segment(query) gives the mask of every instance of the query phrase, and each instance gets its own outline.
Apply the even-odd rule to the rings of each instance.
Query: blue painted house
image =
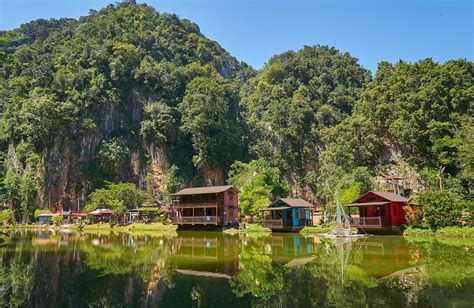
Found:
[[[313,214],[316,207],[303,199],[295,198],[280,198],[268,207],[262,210],[263,214],[263,218],[262,225],[269,228],[274,231],[300,231],[304,226],[313,226]]]

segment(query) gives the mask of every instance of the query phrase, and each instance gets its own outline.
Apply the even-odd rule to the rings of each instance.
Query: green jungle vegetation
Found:
[[[329,46],[306,46],[298,51],[289,51],[273,56],[261,70],[256,70],[233,57],[215,42],[204,37],[196,24],[171,14],[160,13],[149,6],[130,2],[108,6],[79,19],[35,20],[13,30],[0,31],[0,129],[0,197],[12,213],[6,220],[31,222],[36,209],[69,209],[76,210],[108,207],[122,212],[135,203],[167,204],[170,193],[186,186],[232,183],[241,190],[242,214],[253,215],[279,196],[298,196],[323,206],[332,204],[336,188],[343,202],[350,202],[369,189],[381,189],[376,177],[393,171],[406,178],[417,202],[425,206],[424,213],[417,213],[416,226],[431,229],[472,224],[473,200],[472,186],[474,159],[473,135],[474,63],[463,59],[438,63],[429,58],[415,62],[380,63],[374,75],[362,67],[354,57]],[[132,200],[123,195],[128,191],[134,191]]]

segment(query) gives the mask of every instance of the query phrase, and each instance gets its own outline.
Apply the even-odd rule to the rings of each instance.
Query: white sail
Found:
[[[341,226],[350,227],[350,222],[349,218],[345,213],[344,209],[341,204],[338,197],[338,193],[336,190],[336,222],[337,226]]]

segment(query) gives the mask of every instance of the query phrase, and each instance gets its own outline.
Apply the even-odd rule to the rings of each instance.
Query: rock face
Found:
[[[159,13],[147,5],[131,5],[129,2],[109,6],[80,19],[37,20],[10,31],[0,31],[0,36],[9,38],[0,42],[0,64],[0,100],[4,133],[0,139],[6,173],[14,173],[19,183],[28,171],[35,185],[36,202],[41,207],[56,210],[82,210],[90,193],[108,181],[119,182],[133,182],[143,189],[148,185],[159,188],[171,165],[185,185],[210,184],[224,184],[224,170],[198,170],[193,164],[194,149],[191,136],[181,131],[181,115],[178,107],[186,92],[187,85],[196,77],[203,76],[216,79],[220,83],[233,83],[240,71],[249,67],[231,56],[215,42],[209,40],[201,34],[197,25],[173,15]],[[155,113],[148,112],[146,107],[155,104],[160,106]],[[143,131],[144,121],[148,121],[146,136]],[[21,207],[22,201],[17,198],[15,207]],[[239,81],[246,79],[240,76]]]
[[[116,105],[109,105],[93,117],[97,128],[77,133],[77,138],[65,139],[60,140],[43,152],[43,164],[45,168],[42,189],[40,193],[42,201],[45,207],[50,208],[69,210],[80,210],[87,200],[87,196],[91,191],[95,184],[94,174],[90,177],[84,176],[84,170],[97,160],[97,154],[103,141],[109,139],[117,130],[130,130],[130,134],[125,134],[126,144],[132,145],[131,136],[140,132],[133,129],[127,122],[140,123],[143,117],[142,105],[138,102],[130,104],[124,112]],[[143,188],[145,185],[145,176],[152,166],[159,166],[164,169],[164,157],[157,154],[160,150],[151,145],[147,147],[143,144],[143,140],[140,140],[142,149],[152,151],[147,153],[151,160],[140,160],[140,149],[132,150],[127,160],[116,171],[120,180],[126,182],[134,182]]]

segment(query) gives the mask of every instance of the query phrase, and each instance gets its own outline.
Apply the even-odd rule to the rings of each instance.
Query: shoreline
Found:
[[[36,225],[22,225],[0,226],[0,231],[19,230],[46,231],[78,232],[82,233],[111,232],[133,234],[139,235],[142,234],[177,234],[176,232],[177,226],[173,225],[164,225],[160,223],[152,224],[135,223],[124,226],[111,226],[107,223],[102,224],[98,224],[86,225],[80,230],[77,225],[65,226]]]
[[[55,231],[88,233],[97,232],[111,232],[133,234],[177,234],[178,225],[166,225],[159,223],[146,224],[142,223],[133,223],[129,225],[121,226],[111,226],[107,223],[99,224],[86,225],[80,230],[77,225],[64,226],[46,225],[29,224],[31,225],[16,225],[0,226],[0,231],[21,230],[44,231]],[[436,230],[408,227],[403,233],[398,235],[407,238],[429,238],[433,239],[437,238],[454,239],[474,239],[474,227],[446,227]],[[219,232],[227,235],[250,234],[272,234],[271,230],[256,224],[244,229],[230,228]],[[332,227],[315,226],[313,227],[306,227],[296,233],[306,237],[309,236],[328,232]]]

